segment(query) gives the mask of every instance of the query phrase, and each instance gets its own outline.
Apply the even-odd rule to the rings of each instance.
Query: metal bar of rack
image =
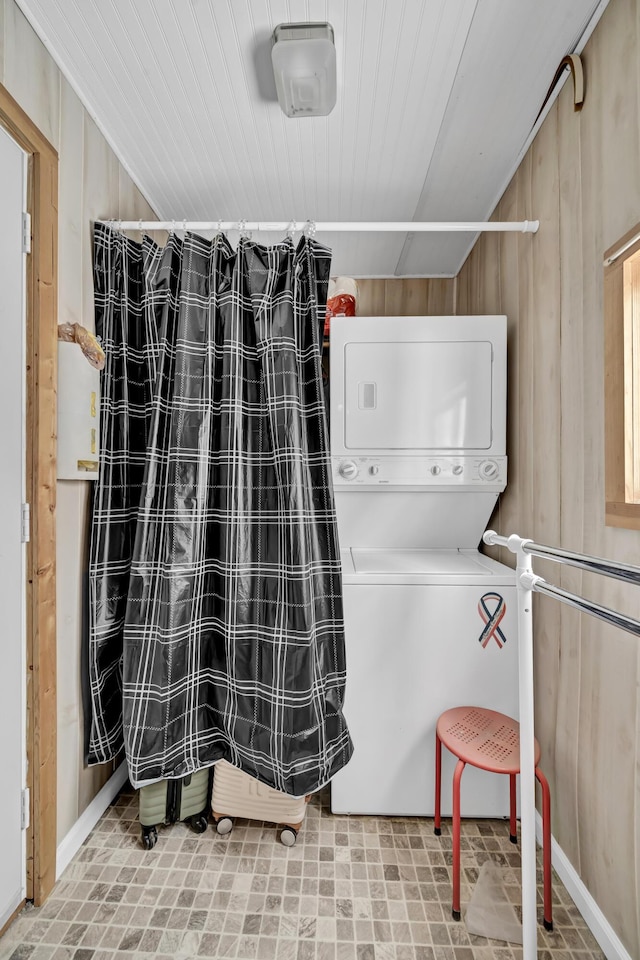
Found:
[[[534,731],[533,645],[532,594],[537,592],[559,600],[581,611],[635,635],[640,637],[640,621],[552,585],[534,573],[532,567],[532,555],[567,564],[595,573],[640,585],[640,567],[625,564],[538,544],[514,534],[507,537],[500,536],[495,531],[487,530],[482,538],[486,544],[506,547],[517,556],[516,576],[518,597],[520,728],[520,772],[521,808],[523,960],[535,960],[537,953],[536,899]]]

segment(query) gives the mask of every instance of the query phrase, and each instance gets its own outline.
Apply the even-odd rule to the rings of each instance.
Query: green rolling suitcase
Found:
[[[206,831],[208,822],[213,775],[213,766],[177,780],[165,780],[139,788],[139,818],[142,844],[147,849],[152,849],[157,841],[157,825],[172,823],[179,821],[188,821],[193,830],[199,833]]]

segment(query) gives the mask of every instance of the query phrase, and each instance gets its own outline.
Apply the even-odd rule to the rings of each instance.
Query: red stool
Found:
[[[441,747],[443,743],[458,759],[453,778],[453,890],[452,913],[454,920],[460,920],[460,786],[462,773],[467,763],[484,770],[510,775],[510,841],[517,843],[516,808],[516,776],[520,771],[519,740],[519,725],[517,721],[501,713],[484,708],[467,706],[450,709],[439,716],[436,729],[436,764],[434,829],[436,835],[441,835]],[[544,928],[552,931],[550,797],[548,781],[539,768],[540,746],[535,740],[535,775],[542,789],[543,859],[544,891]]]

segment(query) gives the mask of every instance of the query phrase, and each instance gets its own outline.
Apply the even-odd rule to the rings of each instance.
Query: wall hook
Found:
[[[574,111],[577,112],[581,111],[584,104],[584,77],[582,63],[580,56],[572,53],[563,58],[555,74],[536,119],[537,122],[553,92],[560,78],[567,67],[569,68],[573,79],[574,89]]]

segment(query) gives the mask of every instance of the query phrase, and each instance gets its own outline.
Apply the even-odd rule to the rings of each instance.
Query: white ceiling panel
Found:
[[[454,85],[439,139],[431,160],[414,220],[484,220],[490,215],[508,184],[558,65],[567,52],[572,51],[586,28],[595,8],[592,0],[565,4],[552,0],[539,0],[535,3],[505,3],[501,0],[483,0],[478,5]],[[434,275],[448,275],[451,263],[463,263],[475,237],[467,234],[413,236],[407,244],[399,265],[399,272],[420,274],[426,263]],[[492,50],[495,66],[490,70],[487,63],[487,50]]]
[[[483,220],[490,214],[513,169],[559,61],[573,49],[598,0],[518,0],[517,4],[496,0],[141,0],[16,0],[162,220]],[[279,22],[326,20],[334,27],[338,67],[338,102],[329,117],[289,119],[279,109],[270,63],[271,35]],[[452,276],[459,270],[473,237],[466,235],[339,234],[318,236],[333,248],[333,273],[360,276]]]

